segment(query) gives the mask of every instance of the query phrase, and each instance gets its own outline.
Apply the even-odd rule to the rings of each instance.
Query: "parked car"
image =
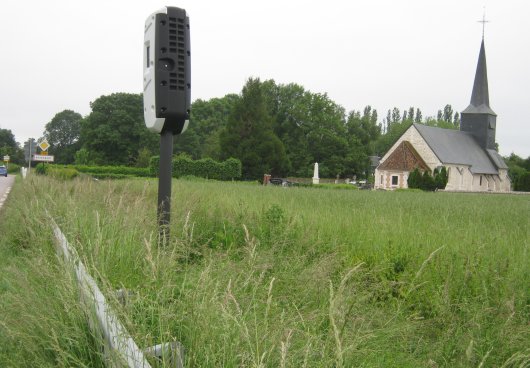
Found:
[[[7,169],[6,167],[2,165],[1,167],[0,165],[0,175],[7,177],[8,176]]]
[[[292,185],[292,183],[284,179],[280,178],[271,178],[269,181],[270,184],[275,185],[284,186],[288,186]]]

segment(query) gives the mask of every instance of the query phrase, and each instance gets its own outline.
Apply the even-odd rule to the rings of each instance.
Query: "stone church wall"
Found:
[[[506,170],[499,170],[499,175],[472,174],[468,166],[458,165],[446,164],[449,174],[448,182],[445,189],[449,191],[472,191],[476,192],[485,191],[496,191],[507,192],[511,190],[511,183]]]
[[[411,143],[415,149],[432,171],[437,167],[441,165],[441,163],[437,157],[414,126],[411,126],[397,141],[383,157],[380,162],[385,162],[390,155],[403,141],[407,141]],[[381,170],[376,169],[374,187],[376,189],[387,189],[408,188],[407,182],[409,171]],[[398,176],[398,181],[397,185],[392,185],[392,176]]]

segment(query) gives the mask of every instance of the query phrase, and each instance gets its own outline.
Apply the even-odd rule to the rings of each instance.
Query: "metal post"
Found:
[[[165,239],[166,243],[169,238],[170,208],[171,196],[172,166],[173,142],[173,133],[169,130],[164,130],[160,136],[160,151],[159,174],[158,201],[158,217],[160,240],[162,243]]]
[[[32,138],[30,138],[29,141],[29,150],[28,167],[28,175],[30,174],[32,153]]]

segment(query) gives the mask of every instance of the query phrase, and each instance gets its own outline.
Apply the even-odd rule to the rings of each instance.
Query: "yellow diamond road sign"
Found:
[[[40,150],[41,149],[43,151],[47,151],[50,146],[50,144],[46,141],[48,140],[44,140],[39,143]]]

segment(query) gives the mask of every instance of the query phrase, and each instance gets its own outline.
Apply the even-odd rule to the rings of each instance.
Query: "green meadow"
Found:
[[[221,182],[201,180],[173,180],[170,241],[159,244],[156,216],[157,180],[148,179],[101,181],[82,179],[59,181],[34,175],[24,182],[19,177],[0,215],[0,367],[39,366],[103,366],[103,359],[80,308],[73,278],[55,254],[52,233],[46,211],[53,217],[102,289],[140,348],[175,340],[186,346],[185,367],[530,367],[530,196],[406,191],[390,192],[261,186],[253,183]],[[114,296],[117,289],[129,290],[129,302],[122,306]]]

